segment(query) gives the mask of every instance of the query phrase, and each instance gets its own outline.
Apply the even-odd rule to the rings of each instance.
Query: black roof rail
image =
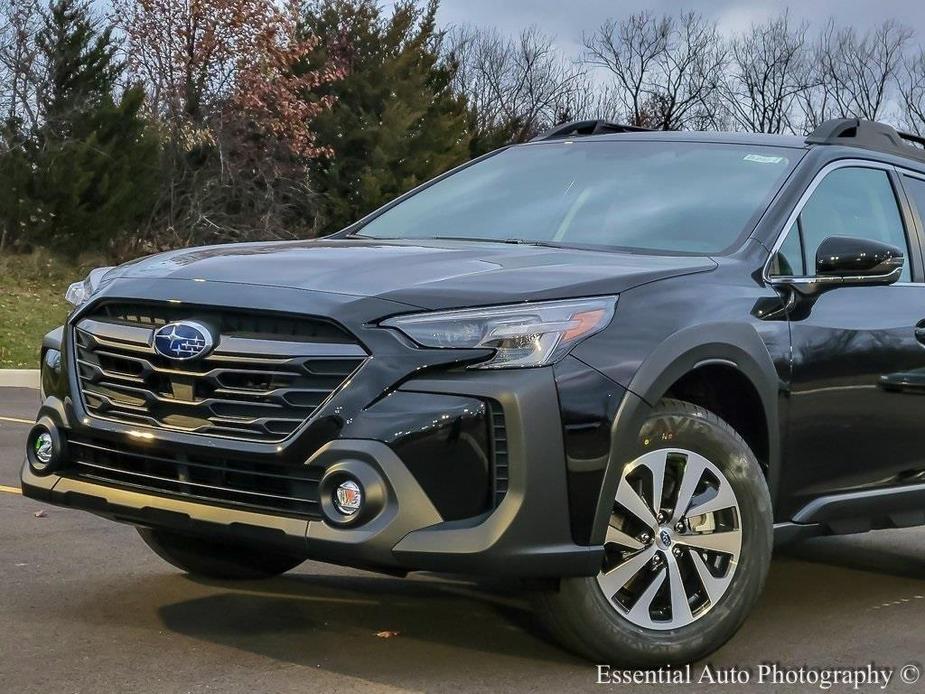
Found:
[[[898,135],[904,140],[915,144],[913,146],[917,145],[916,149],[923,148],[921,149],[925,150],[925,137],[912,133],[901,131],[897,131]]]
[[[568,122],[557,126],[535,137],[531,141],[537,141],[552,140],[612,133],[648,132],[653,129],[643,127],[619,124],[597,119],[598,120],[584,120]]]
[[[835,119],[827,121],[816,128],[805,140],[807,144],[833,144],[857,147],[900,156],[925,162],[925,137],[899,131],[887,124],[855,118],[856,119]]]

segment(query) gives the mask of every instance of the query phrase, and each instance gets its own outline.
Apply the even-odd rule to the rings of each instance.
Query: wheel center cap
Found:
[[[672,544],[672,540],[673,540],[671,532],[667,529],[662,528],[658,533],[657,540],[658,548],[665,550],[669,549]]]

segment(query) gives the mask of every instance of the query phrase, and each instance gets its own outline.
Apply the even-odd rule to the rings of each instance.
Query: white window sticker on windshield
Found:
[[[787,160],[783,157],[762,155],[756,154],[749,154],[744,157],[745,161],[768,164],[778,164],[783,163]]]

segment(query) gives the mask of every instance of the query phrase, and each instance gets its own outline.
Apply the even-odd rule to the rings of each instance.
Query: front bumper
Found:
[[[85,510],[116,521],[256,544],[323,561],[389,572],[424,570],[466,574],[541,577],[595,575],[600,568],[603,548],[575,544],[571,533],[566,467],[563,461],[563,435],[555,378],[552,368],[504,373],[448,374],[411,380],[397,391],[405,396],[466,396],[493,400],[502,406],[506,422],[510,464],[508,489],[499,505],[476,517],[445,521],[408,467],[388,444],[369,438],[340,438],[326,443],[303,463],[321,468],[346,460],[361,461],[379,473],[387,489],[385,505],[375,517],[357,527],[337,527],[321,519],[304,519],[227,507],[88,481],[62,473],[37,477],[26,463],[22,473],[23,494],[52,504]],[[99,432],[99,422],[78,416],[72,400],[50,395],[39,413],[68,436]],[[355,424],[352,432],[370,434],[370,423]]]

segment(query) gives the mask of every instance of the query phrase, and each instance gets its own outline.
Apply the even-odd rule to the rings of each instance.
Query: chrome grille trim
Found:
[[[286,334],[268,339],[236,335],[222,335],[213,353],[192,362],[176,362],[157,354],[152,344],[157,325],[152,321],[135,323],[96,314],[78,321],[72,331],[74,361],[81,401],[89,415],[110,421],[203,435],[277,444],[292,435],[360,369],[369,355],[358,343],[290,340]]]

